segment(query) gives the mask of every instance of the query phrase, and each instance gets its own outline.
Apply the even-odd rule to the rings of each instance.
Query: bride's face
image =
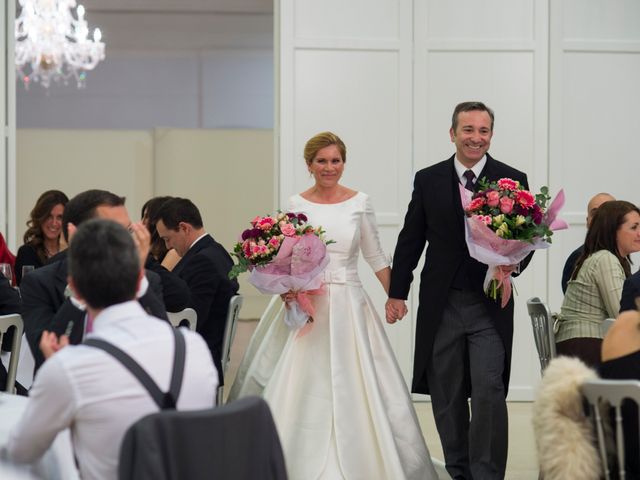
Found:
[[[336,145],[330,145],[319,150],[309,166],[309,171],[315,179],[316,185],[326,187],[335,186],[339,181],[343,173],[345,164],[342,158],[340,151]]]

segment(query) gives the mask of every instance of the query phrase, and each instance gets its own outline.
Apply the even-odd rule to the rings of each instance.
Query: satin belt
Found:
[[[355,286],[361,286],[361,282],[356,271],[349,271],[348,273],[347,268],[343,267],[336,270],[331,271],[325,270],[323,274],[323,284],[343,284]]]

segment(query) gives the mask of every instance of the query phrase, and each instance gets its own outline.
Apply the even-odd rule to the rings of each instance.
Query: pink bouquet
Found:
[[[553,231],[568,228],[566,222],[556,218],[564,203],[564,194],[561,189],[547,208],[550,198],[547,187],[542,187],[540,193],[535,195],[521,186],[519,182],[508,178],[503,178],[495,182],[487,183],[485,179],[479,180],[481,189],[474,194],[460,185],[460,192],[463,208],[466,214],[465,231],[467,247],[472,258],[489,265],[483,287],[490,298],[497,300],[500,296],[502,309],[506,306],[511,295],[511,270],[505,267],[519,263],[533,250],[546,248],[550,245]]]
[[[257,217],[251,221],[252,228],[241,233],[241,241],[236,244],[232,253],[239,261],[229,272],[229,278],[236,278],[241,272],[250,271],[250,276],[248,281],[262,293],[271,294],[283,294],[293,291],[295,295],[286,312],[284,322],[292,329],[301,328],[311,321],[314,313],[313,306],[308,295],[322,293],[322,274],[329,261],[326,251],[326,245],[334,242],[324,240],[324,232],[321,227],[314,227],[307,224],[307,217],[303,214],[277,212],[275,216]]]

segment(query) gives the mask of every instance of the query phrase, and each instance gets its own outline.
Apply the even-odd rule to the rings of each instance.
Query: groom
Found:
[[[527,189],[526,174],[494,159],[487,153],[493,133],[494,113],[481,102],[464,102],[455,107],[449,134],[457,152],[451,158],[421,170],[415,176],[413,193],[394,254],[389,297],[386,306],[387,322],[394,323],[407,313],[406,303],[415,268],[427,241],[428,245],[421,277],[415,348],[412,392],[431,394],[432,406],[445,457],[447,471],[454,479],[498,479],[504,477],[507,457],[508,433],[506,400],[510,368],[513,331],[513,298],[504,309],[484,295],[483,286],[487,266],[471,258],[465,242],[464,215],[460,200],[459,185],[475,191],[478,187],[478,179],[496,180],[507,177],[518,181]],[[471,396],[471,419],[467,398]]]

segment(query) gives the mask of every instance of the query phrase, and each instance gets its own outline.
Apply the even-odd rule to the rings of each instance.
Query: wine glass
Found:
[[[0,263],[0,273],[9,280],[9,283],[12,284],[12,280],[13,278],[11,264],[7,263]]]
[[[26,275],[36,269],[34,265],[23,265],[22,268],[22,277],[23,279]]]

